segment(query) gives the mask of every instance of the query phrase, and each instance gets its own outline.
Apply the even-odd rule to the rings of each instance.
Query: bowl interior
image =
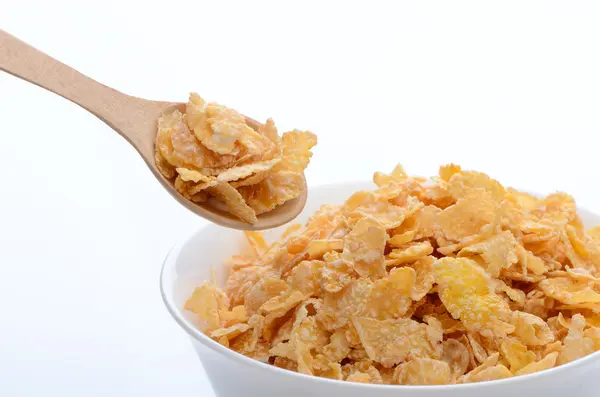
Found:
[[[222,265],[233,255],[249,248],[244,235],[241,231],[224,228],[211,224],[200,230],[185,242],[173,249],[166,261],[161,278],[161,285],[164,299],[170,310],[178,321],[187,323],[182,325],[189,330],[194,326],[195,320],[193,315],[183,309],[183,305],[196,287],[206,280],[216,280],[217,285],[223,286],[227,277],[227,269]],[[311,187],[305,209],[294,222],[303,223],[323,204],[341,204],[356,191],[374,188],[374,184],[370,182],[349,183]],[[578,209],[579,213],[585,226],[589,227],[600,224],[600,217],[583,209]],[[266,241],[275,241],[287,227],[283,226],[265,232]]]

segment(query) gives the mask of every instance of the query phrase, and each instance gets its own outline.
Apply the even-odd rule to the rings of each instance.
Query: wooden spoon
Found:
[[[274,210],[258,216],[258,222],[252,225],[242,221],[209,200],[205,203],[195,203],[188,200],[175,190],[171,181],[165,178],[156,167],[154,159],[154,143],[157,130],[157,119],[166,111],[176,108],[185,111],[184,103],[156,101],[147,100],[127,95],[104,85],[82,74],[25,43],[0,29],[0,69],[59,95],[73,102],[95,115],[127,140],[139,153],[154,175],[168,192],[181,204],[196,214],[214,223],[231,228],[245,230],[261,230],[277,227],[294,219],[304,208],[307,196],[306,185],[301,196],[278,207]],[[247,117],[248,125],[256,130],[261,124]]]

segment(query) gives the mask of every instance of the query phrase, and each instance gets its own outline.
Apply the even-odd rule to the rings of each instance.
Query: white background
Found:
[[[600,3],[596,1],[480,1],[466,2],[330,1],[274,2],[238,1],[52,1],[0,0],[0,27],[96,79],[129,94],[154,99],[184,101],[191,90],[262,120],[271,115],[282,129],[309,128],[320,136],[307,176],[310,184],[369,178],[374,170],[389,170],[399,161],[412,173],[434,175],[439,164],[451,161],[489,173],[506,184],[541,192],[564,190],[573,194],[581,205],[600,212],[600,190],[598,186],[598,138],[600,130]],[[177,240],[205,224],[182,208],[156,182],[134,150],[107,126],[74,104],[0,72],[0,396],[213,396],[185,333],[170,319],[159,298],[158,279],[162,258]]]

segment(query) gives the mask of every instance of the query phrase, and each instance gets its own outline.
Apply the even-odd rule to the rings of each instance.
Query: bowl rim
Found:
[[[361,388],[365,390],[393,389],[416,392],[456,390],[464,390],[474,388],[491,387],[532,381],[567,371],[574,370],[600,358],[600,350],[586,356],[556,367],[529,374],[502,379],[462,384],[428,385],[393,385],[369,384],[332,379],[299,373],[274,366],[251,358],[236,352],[218,343],[203,333],[184,317],[172,298],[172,288],[170,284],[177,259],[184,246],[197,235],[209,231],[220,226],[209,223],[200,228],[183,241],[175,244],[166,256],[163,262],[160,275],[160,290],[163,302],[173,318],[188,335],[212,351],[238,363],[282,375],[295,377],[306,382],[311,382],[330,384],[339,387]],[[332,188],[353,185],[366,184],[366,181],[354,181],[319,185],[311,187],[311,189]],[[600,218],[600,216],[584,208],[578,207],[578,212],[584,212]]]

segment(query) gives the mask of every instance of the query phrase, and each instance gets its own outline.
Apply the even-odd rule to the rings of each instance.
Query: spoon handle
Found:
[[[71,101],[92,113],[123,136],[139,150],[146,146],[149,138],[140,133],[140,125],[156,119],[160,113],[161,103],[146,100],[127,95],[104,85],[86,76],[0,29],[0,69],[6,72],[57,94]]]
[[[125,95],[101,84],[38,50],[0,29],[0,69],[22,79],[37,85],[61,96],[73,102],[96,115],[105,121],[111,118],[115,101],[122,100]]]

